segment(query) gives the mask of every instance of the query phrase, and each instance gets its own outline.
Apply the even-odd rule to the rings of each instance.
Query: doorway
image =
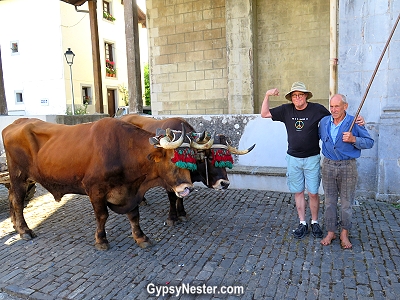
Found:
[[[109,117],[113,117],[115,116],[116,108],[116,89],[107,89],[107,100],[108,114],[111,116]]]

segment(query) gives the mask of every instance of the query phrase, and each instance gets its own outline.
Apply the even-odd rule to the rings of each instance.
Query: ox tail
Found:
[[[144,195],[140,195],[138,192],[141,184],[143,183],[147,176],[148,175],[143,175],[135,180],[130,188],[130,195],[125,204],[123,205],[116,205],[112,203],[108,202],[107,201],[107,206],[113,211],[116,213],[121,214],[125,214],[131,211],[139,205],[139,204],[142,200]]]

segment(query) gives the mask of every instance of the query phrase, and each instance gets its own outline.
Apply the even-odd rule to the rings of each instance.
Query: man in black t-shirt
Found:
[[[272,118],[273,121],[279,121],[284,123],[286,127],[288,139],[287,162],[287,182],[290,192],[295,193],[295,201],[300,223],[297,228],[293,233],[294,237],[300,239],[304,238],[308,233],[308,225],[305,219],[305,214],[306,204],[304,192],[307,187],[309,198],[309,203],[311,214],[311,231],[314,237],[322,238],[323,233],[318,223],[319,199],[318,191],[321,179],[320,164],[320,152],[318,130],[319,121],[325,116],[330,115],[330,112],[323,106],[319,104],[307,102],[313,95],[302,82],[294,82],[291,89],[284,97],[292,103],[282,105],[271,109],[269,107],[269,96],[279,96],[279,90],[275,88],[267,91],[261,109],[261,116],[264,118]]]

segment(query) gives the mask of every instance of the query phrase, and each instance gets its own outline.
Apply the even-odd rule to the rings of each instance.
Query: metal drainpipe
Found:
[[[329,98],[337,93],[337,67],[338,63],[337,52],[337,24],[338,4],[338,0],[330,0],[330,66],[329,89]]]

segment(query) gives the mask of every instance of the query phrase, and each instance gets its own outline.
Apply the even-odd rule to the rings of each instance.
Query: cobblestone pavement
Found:
[[[58,203],[39,185],[35,197],[25,208],[25,218],[38,237],[30,241],[20,240],[13,230],[9,215],[7,200],[7,190],[2,186],[0,194],[0,299],[224,299],[400,299],[400,210],[390,204],[368,200],[361,201],[354,209],[355,223],[351,232],[352,250],[342,250],[338,239],[326,247],[310,235],[302,240],[295,240],[290,232],[297,226],[297,214],[291,194],[254,190],[235,190],[217,191],[199,187],[185,201],[187,211],[190,215],[189,221],[169,228],[165,223],[169,205],[165,192],[157,187],[146,194],[149,205],[140,208],[142,230],[156,243],[152,248],[140,249],[131,237],[129,222],[125,216],[111,212],[106,227],[111,249],[103,252],[95,250],[94,243],[95,220],[92,208],[87,196],[67,195]],[[167,289],[171,294],[160,296],[148,293],[157,287]],[[243,294],[237,291],[229,295],[221,292],[231,292],[235,286],[243,287]],[[177,297],[175,288],[186,287],[185,294]],[[323,224],[322,203],[319,221]],[[188,296],[189,289],[194,289],[197,293]],[[207,294],[213,286],[217,287],[213,293]]]

